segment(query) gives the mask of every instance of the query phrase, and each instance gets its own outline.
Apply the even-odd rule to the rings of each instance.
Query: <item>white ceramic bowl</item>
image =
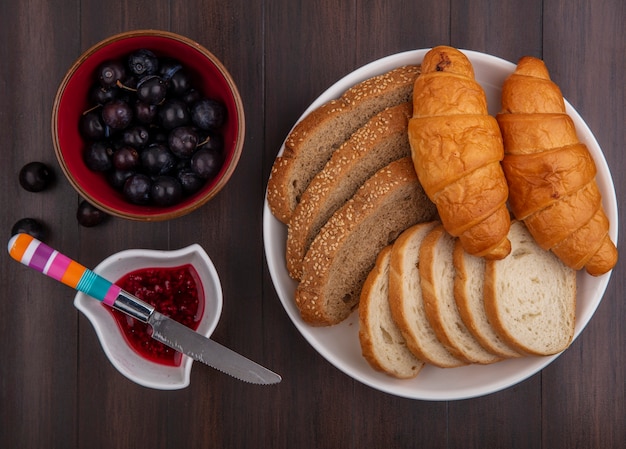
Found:
[[[137,353],[129,346],[112,314],[103,304],[83,293],[78,292],[73,304],[91,321],[106,355],[118,371],[131,380],[145,387],[164,390],[182,389],[189,385],[193,359],[183,355],[179,366],[169,366],[150,361]],[[198,275],[203,289],[204,301],[204,311],[196,331],[208,338],[217,326],[222,311],[223,299],[220,281],[216,270],[211,260],[200,245],[194,244],[181,249],[169,251],[138,249],[125,250],[108,257],[94,268],[94,272],[113,282],[130,272],[144,268],[156,267],[160,268],[173,267],[190,264],[194,267]]]
[[[507,388],[532,376],[557,358],[559,354],[548,357],[527,357],[509,360],[486,366],[474,365],[450,369],[442,369],[427,365],[415,379],[407,380],[396,379],[376,371],[370,367],[362,356],[358,336],[358,311],[341,323],[331,327],[311,327],[302,320],[294,300],[294,294],[297,284],[289,276],[285,265],[286,227],[272,215],[265,200],[263,226],[265,251],[269,269],[275,288],[284,308],[299,331],[314,348],[333,365],[356,380],[379,390],[402,397],[425,400],[455,400],[481,396]],[[616,196],[611,175],[602,151],[590,129],[574,108],[566,101],[566,109],[574,121],[580,140],[587,145],[597,166],[597,181],[603,197],[603,204],[611,224],[609,234],[617,244],[618,217]],[[370,63],[347,75],[332,86],[313,102],[301,116],[300,120],[314,109],[332,99],[337,98],[346,90],[359,82],[403,65],[420,63],[428,49],[422,49],[395,54]],[[482,86],[486,94],[490,113],[495,114],[499,111],[501,86],[505,79],[515,69],[515,64],[496,57],[473,51],[461,50],[468,56],[474,67],[476,79]],[[580,271],[577,276],[578,293],[576,315],[575,338],[579,335],[592,317],[601,300],[610,278],[611,272],[597,278]],[[285,149],[282,145],[279,154]]]

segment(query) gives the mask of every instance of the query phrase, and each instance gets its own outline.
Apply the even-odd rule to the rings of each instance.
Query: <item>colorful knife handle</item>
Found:
[[[10,239],[8,247],[9,253],[15,260],[46,275],[55,279],[108,305],[113,306],[121,291],[121,288],[78,263],[31,236],[23,233],[14,236]]]
[[[13,236],[10,240],[8,246],[9,255],[19,262],[94,298],[141,321],[146,322],[155,310],[154,306],[142,301],[104,278],[31,236],[23,233]]]

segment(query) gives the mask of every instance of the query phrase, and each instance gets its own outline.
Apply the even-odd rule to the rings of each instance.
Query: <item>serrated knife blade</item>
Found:
[[[248,359],[228,348],[191,330],[185,326],[157,312],[153,312],[147,321],[153,328],[152,338],[194,359],[243,381],[255,384],[273,384],[278,383],[282,380],[279,375]]]
[[[266,385],[279,383],[282,379],[279,375],[260,365],[156,311],[153,306],[142,301],[113,283],[62,254],[28,234],[17,234],[10,239],[8,246],[9,254],[17,261],[61,282],[143,322],[150,324],[152,328],[152,338],[163,343],[172,348],[222,372],[249,383]]]

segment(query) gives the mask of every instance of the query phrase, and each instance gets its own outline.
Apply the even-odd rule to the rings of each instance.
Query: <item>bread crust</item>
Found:
[[[601,203],[601,194],[595,181],[591,181],[577,191],[526,217],[524,222],[537,242],[543,249],[548,250],[564,240],[571,234],[571,228],[578,229],[582,227],[591,220],[593,216],[597,213]],[[571,210],[576,210],[577,214],[571,215]],[[570,226],[562,226],[567,222]]]
[[[520,59],[515,71],[505,81],[502,91],[502,112],[496,116],[502,132],[505,154],[502,164],[509,188],[509,204],[516,219],[524,220],[530,232],[542,248],[551,250],[568,266],[577,270],[584,268],[594,276],[605,274],[615,266],[618,256],[617,249],[608,236],[609,222],[601,204],[601,195],[595,180],[596,167],[588,148],[578,139],[573,121],[566,113],[564,99],[558,86],[551,80],[545,63],[537,58],[527,56]]]
[[[545,113],[538,117],[532,114],[498,114],[497,119],[502,135],[504,147],[507,155],[519,155],[540,152],[545,148],[556,148],[562,146],[574,145],[579,142],[573,120],[568,115],[560,113]],[[536,130],[532,133],[526,132],[530,126]]]
[[[409,138],[415,170],[430,199],[436,204],[445,229],[455,237],[465,234],[462,240],[465,249],[471,254],[495,259],[505,257],[510,247],[506,240],[510,223],[508,212],[504,213],[508,196],[508,188],[500,163],[504,154],[501,134],[497,122],[488,113],[485,93],[474,77],[473,68],[466,56],[455,48],[440,46],[432,49],[425,55],[422,65],[422,73],[415,82],[413,97],[413,117],[409,123]],[[488,220],[494,213],[499,218]],[[478,229],[467,232],[471,227]]]
[[[432,365],[442,368],[452,368],[465,365],[466,361],[457,358],[439,341],[426,315],[419,274],[419,248],[425,236],[436,226],[441,225],[437,220],[414,225],[403,232],[393,244],[389,270],[389,303],[392,316],[405,339],[408,347],[418,358]]]
[[[325,326],[336,324],[344,320],[358,304],[361,289],[367,275],[374,265],[377,254],[404,230],[415,223],[432,220],[436,213],[434,206],[428,199],[419,183],[409,157],[390,163],[366,181],[346,204],[334,213],[315,238],[303,261],[303,275],[295,293],[295,300],[304,321],[312,325]]]
[[[388,300],[389,268],[392,246],[388,245],[378,254],[374,268],[368,275],[361,291],[359,306],[359,340],[363,356],[374,369],[402,379],[407,379],[416,377],[426,363],[419,359],[407,348],[404,337],[392,318]]]
[[[483,115],[457,115],[452,121],[448,116],[411,118],[409,129],[416,171],[429,197],[433,198],[447,186],[460,180],[483,166],[493,164],[499,164],[504,156],[500,132],[494,117]],[[461,140],[458,135],[464,135]]]
[[[486,261],[482,258],[469,255],[463,248],[461,241],[456,241],[453,256],[453,263],[455,268],[454,289],[454,295],[458,310],[464,323],[480,344],[490,352],[504,359],[520,357],[520,353],[509,346],[493,328],[485,312],[484,295],[484,273]],[[471,263],[476,264],[473,270],[469,269]],[[479,290],[474,292],[473,288]]]
[[[420,71],[420,65],[407,65],[368,79],[350,88],[338,99],[332,100],[314,110],[299,122],[295,126],[286,139],[283,154],[275,159],[267,186],[267,199],[270,210],[277,219],[287,224],[299,200],[302,193],[316,173],[320,171],[335,150],[348,139],[351,134],[363,125],[375,114],[387,107],[405,102],[410,100],[414,82]]]
[[[512,252],[506,259],[486,261],[484,288],[486,314],[495,331],[512,347],[522,355],[551,355],[565,350],[570,344],[573,338],[575,327],[576,289],[576,272],[562,263],[554,254],[545,251],[538,246],[522,221],[513,221],[511,226],[512,238]],[[532,261],[528,263],[527,257],[532,257]]]
[[[419,251],[420,262],[419,267],[420,279],[426,314],[431,325],[438,338],[455,357],[468,363],[488,364],[500,361],[500,357],[490,352],[477,341],[462,321],[453,296],[454,292],[453,239],[451,235],[447,234],[443,226],[437,226],[431,230],[423,241]],[[451,250],[447,255],[439,251],[447,251],[447,247]],[[442,259],[449,256],[449,260]]]
[[[410,101],[386,109],[377,114],[351,136],[339,149],[335,151],[326,165],[313,179],[305,190],[288,223],[286,254],[287,269],[293,279],[299,280],[302,274],[302,262],[307,251],[316,235],[331,215],[347,201],[366,180],[378,170],[394,160],[411,155],[407,134],[407,126],[412,107]]]
[[[561,242],[551,248],[552,252],[558,257],[567,265],[577,270],[579,270],[586,266],[596,252],[602,247],[605,242],[605,238],[608,234],[609,221],[602,208],[600,208],[587,223],[570,234]]]
[[[595,164],[585,145],[578,144],[552,149],[547,149],[543,152],[523,155],[507,155],[502,164],[509,187],[509,205],[517,219],[523,220],[530,215],[560,200],[573,194],[593,180],[596,174]]]

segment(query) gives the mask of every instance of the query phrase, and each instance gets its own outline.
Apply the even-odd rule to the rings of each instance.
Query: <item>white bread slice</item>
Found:
[[[437,226],[425,237],[420,248],[419,256],[420,260],[419,269],[422,291],[427,316],[438,338],[448,349],[456,357],[471,363],[487,364],[499,361],[501,358],[489,352],[481,346],[464,324],[458,311],[454,297],[454,281],[455,271],[453,261],[453,254],[455,239],[443,229],[443,226]]]
[[[316,175],[305,190],[289,221],[286,251],[286,259],[288,272],[293,279],[299,280],[302,273],[302,261],[311,243],[321,228],[335,211],[345,203],[368,178],[372,176],[375,172],[389,163],[402,157],[411,156],[407,132],[408,120],[412,112],[412,106],[409,101],[386,109],[376,115],[354,133],[332,156],[321,171]]]
[[[484,289],[485,259],[468,254],[463,248],[461,243],[458,239],[455,243],[453,259],[456,274],[454,280],[454,295],[459,313],[464,323],[481,345],[494,354],[504,358],[521,357],[520,353],[507,344],[493,328],[486,315],[484,300]]]
[[[314,240],[304,259],[302,279],[296,289],[295,300],[304,321],[312,325],[323,326],[336,324],[346,319],[358,304],[361,290],[367,276],[374,266],[377,255],[386,246],[393,242],[402,231],[416,223],[432,220],[437,212],[434,205],[426,196],[414,170],[410,156],[393,162],[380,170],[365,182],[345,205],[334,213]]]
[[[277,219],[287,224],[303,192],[315,175],[320,171],[336,149],[343,143],[358,129],[377,113],[388,107],[412,100],[413,83],[421,71],[419,65],[410,65],[391,70],[386,73],[370,78],[348,89],[340,98],[329,102],[314,110],[300,121],[288,135],[282,155],[276,158],[271,171],[267,189],[267,199],[269,208]]]
[[[485,307],[487,315],[494,328],[511,346],[524,353],[536,355],[550,355],[558,353],[566,349],[573,339],[575,323],[576,291],[576,271],[567,267],[553,254],[540,248],[521,221],[513,221],[509,235],[513,249],[509,256],[499,261],[487,261],[485,269]]]
[[[424,366],[424,362],[416,358],[407,347],[405,339],[393,320],[388,302],[389,272],[389,264],[391,257],[391,244],[380,252],[377,258],[375,266],[368,276],[361,292],[359,306],[359,339],[363,356],[374,369],[402,379],[414,378]]]
[[[436,221],[415,224],[403,232],[393,244],[389,272],[389,303],[392,316],[405,339],[408,347],[417,357],[426,362],[442,368],[451,368],[467,364],[453,355],[448,350],[438,339],[426,315],[418,268],[419,262],[419,249],[423,240],[430,231],[440,223]]]

